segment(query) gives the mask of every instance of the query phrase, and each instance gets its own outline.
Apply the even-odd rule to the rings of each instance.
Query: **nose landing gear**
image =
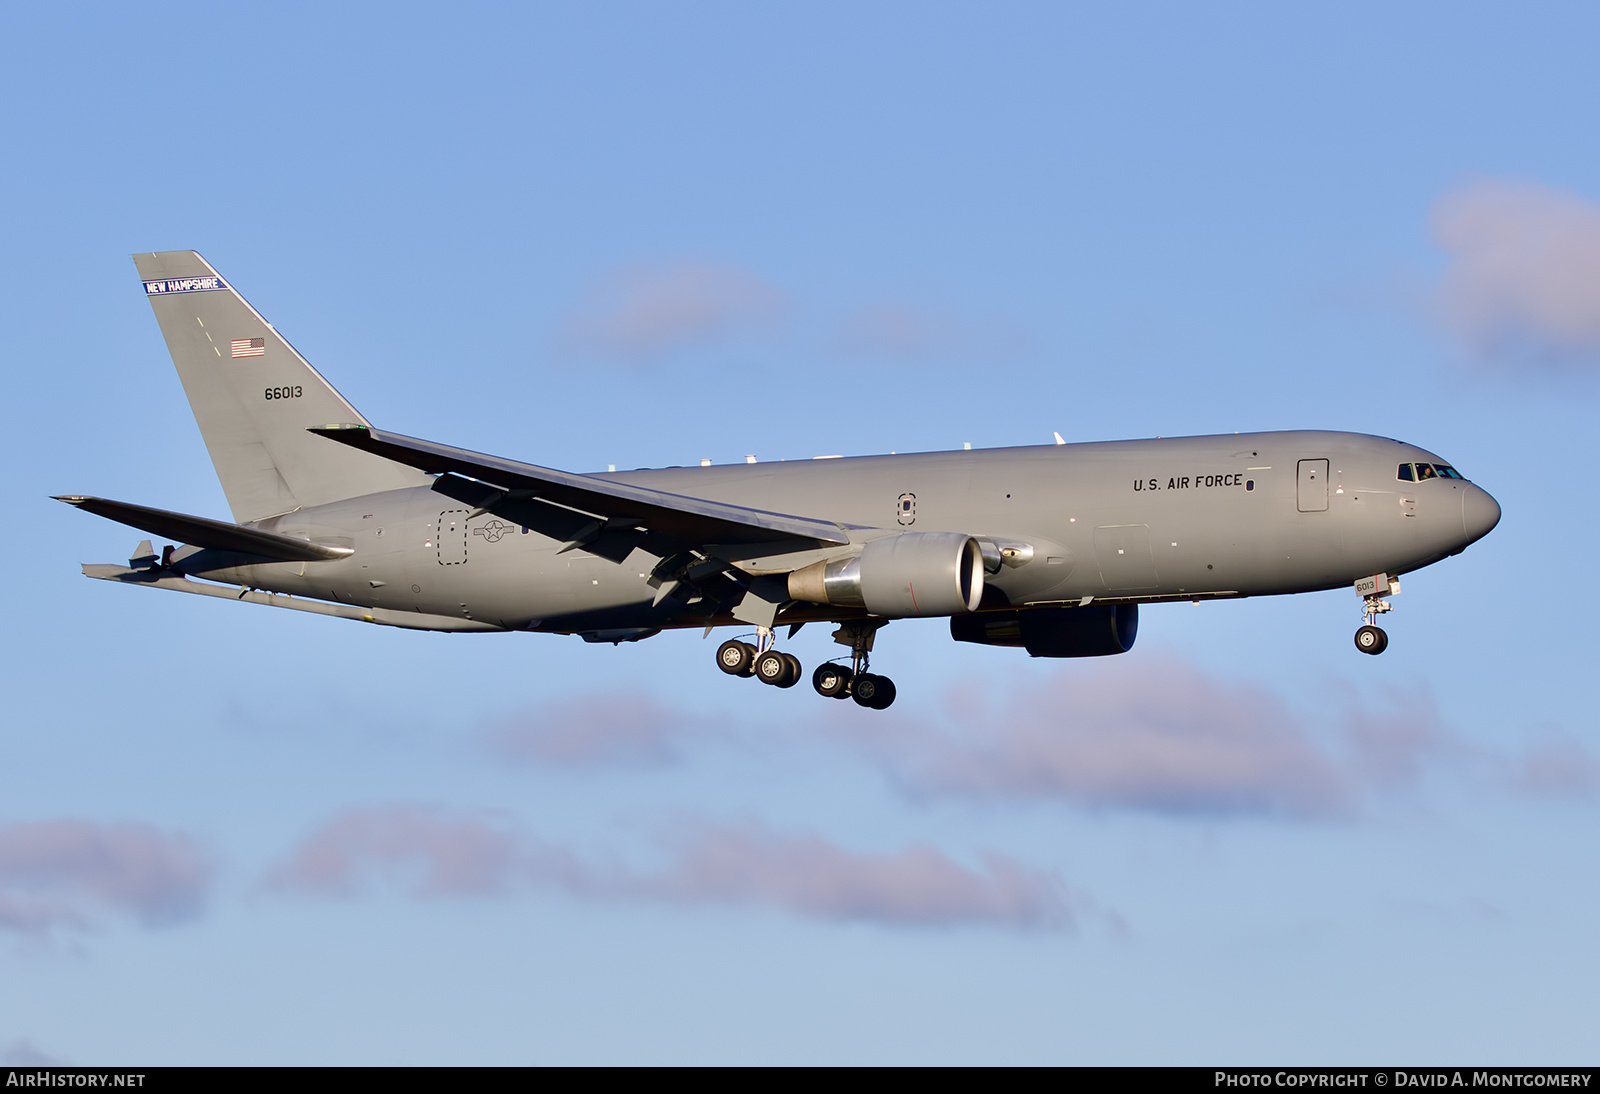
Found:
[[[1355,633],[1354,640],[1357,650],[1370,655],[1380,655],[1387,647],[1389,641],[1386,632],[1375,624],[1377,617],[1394,609],[1384,598],[1390,595],[1397,595],[1400,591],[1400,582],[1384,574],[1358,580],[1355,584],[1356,591],[1363,597],[1364,624]]]

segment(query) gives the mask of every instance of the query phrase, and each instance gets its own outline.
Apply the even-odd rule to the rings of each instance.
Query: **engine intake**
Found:
[[[789,574],[788,595],[798,601],[839,606],[863,607],[872,614],[893,618],[951,616],[976,610],[983,594],[984,562],[982,550],[976,538],[958,533],[904,533],[869,541],[858,557],[831,562],[818,562]]]
[[[989,612],[951,619],[951,633],[954,640],[986,645],[1022,647],[1033,657],[1079,657],[1113,655],[1126,652],[1133,647],[1138,629],[1138,604],[1117,604],[1076,607],[1023,609],[1016,611]]]

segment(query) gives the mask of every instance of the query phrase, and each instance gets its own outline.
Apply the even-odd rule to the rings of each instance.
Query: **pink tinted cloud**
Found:
[[[947,316],[895,303],[885,302],[861,308],[846,318],[840,330],[839,341],[846,353],[911,361],[939,357],[959,350],[967,340],[960,327]]]
[[[1445,723],[1431,693],[1425,689],[1406,691],[1387,687],[1361,703],[1352,695],[1345,695],[1336,734],[1347,777],[1353,786],[1378,789],[1409,785],[1423,777],[1428,766],[1442,760],[1466,758],[1469,748]]]
[[[1482,777],[1524,795],[1600,798],[1600,758],[1574,735],[1553,734],[1532,747],[1517,749],[1475,743],[1448,725],[1426,687],[1376,689],[1326,688],[1294,707],[1283,696],[1253,683],[1216,679],[1172,655],[1152,654],[1092,665],[1068,663],[1043,680],[951,688],[934,715],[906,713],[879,726],[869,738],[853,731],[844,741],[869,755],[901,789],[917,799],[958,798],[996,802],[1051,801],[1077,805],[1199,815],[1274,815],[1295,818],[1322,818],[1351,814],[1379,795],[1417,785],[1433,774]]]
[[[17,1067],[38,1068],[66,1066],[64,1061],[44,1051],[28,1038],[22,1038],[13,1041],[0,1050],[0,1063]]]
[[[945,698],[951,715],[882,735],[879,760],[906,789],[920,795],[1056,799],[1088,804],[1181,812],[1323,815],[1347,809],[1352,789],[1348,775],[1331,752],[1320,745],[1282,699],[1257,685],[1219,681],[1172,657],[1151,654],[1135,664],[1071,665],[1044,681],[1015,684],[994,701],[954,691]]]
[[[420,896],[484,894],[503,890],[519,861],[518,837],[495,817],[450,812],[429,806],[402,804],[346,811],[317,827],[268,878],[270,887],[337,895],[352,895],[373,882],[385,882],[401,886]]]
[[[984,360],[1016,358],[1028,352],[1028,338],[1011,324],[1000,320],[977,322],[959,320],[943,311],[911,306],[899,302],[883,301],[856,309],[840,325],[836,339],[838,347],[845,355],[911,363],[929,363],[965,357]]]
[[[566,325],[560,339],[563,349],[574,356],[608,358],[636,363],[736,333],[775,325],[786,311],[786,300],[778,290],[750,271],[734,266],[695,261],[681,261],[659,265],[630,267],[616,273],[594,288],[580,312]]]
[[[1514,789],[1527,795],[1590,797],[1600,794],[1600,760],[1579,741],[1570,735],[1558,735],[1534,745],[1512,760],[1508,766],[1509,780]]]
[[[1076,924],[1075,899],[1056,876],[1025,868],[1006,856],[984,852],[977,868],[965,866],[922,844],[893,853],[873,854],[850,851],[812,834],[784,835],[756,826],[704,827],[682,842],[667,869],[633,883],[642,891],[696,903],[766,905],[818,919],[938,926],[983,923],[1019,928],[1062,929]]]
[[[982,853],[978,867],[966,866],[925,845],[883,854],[853,852],[813,834],[776,834],[759,825],[701,825],[661,844],[663,864],[648,870],[583,857],[487,817],[416,805],[395,805],[354,811],[335,817],[314,831],[269,878],[270,887],[318,895],[352,895],[372,883],[387,884],[419,897],[505,895],[520,890],[551,890],[593,900],[773,907],[813,919],[927,926],[977,924],[1030,929],[1061,929],[1073,926],[1085,900],[1072,895],[1054,875],[1031,870],[1002,855]]]
[[[0,825],[0,927],[41,934],[57,927],[89,926],[100,912],[127,914],[146,926],[161,926],[189,918],[199,913],[213,872],[208,858],[191,837],[133,823],[102,824],[76,820]]]
[[[1451,258],[1438,293],[1439,316],[1477,354],[1485,358],[1506,357],[1560,362],[1581,359],[1600,362],[1600,207],[1564,191],[1528,183],[1482,182],[1445,196],[1435,207],[1432,218],[1434,237]]]
[[[485,736],[489,749],[504,760],[531,765],[582,766],[657,766],[679,760],[683,741],[704,736],[708,728],[703,719],[668,709],[646,693],[632,691],[619,693],[593,693],[541,709],[521,712],[494,725]]]

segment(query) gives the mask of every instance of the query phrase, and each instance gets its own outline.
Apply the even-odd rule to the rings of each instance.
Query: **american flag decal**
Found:
[[[231,340],[231,357],[236,358],[265,356],[264,338],[248,338]]]

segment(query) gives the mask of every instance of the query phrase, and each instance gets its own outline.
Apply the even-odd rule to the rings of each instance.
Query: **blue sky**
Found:
[[[1600,158],[1590,137],[1597,16],[1587,5],[1355,5],[1319,13],[1267,5],[867,5],[10,7],[2,17],[6,507],[20,530],[2,661],[8,701],[0,747],[0,1055],[12,1063],[1047,1062],[1574,1062],[1592,1057],[1600,740],[1592,710],[1591,456],[1600,362]],[[1503,524],[1464,555],[1405,578],[1381,659],[1353,650],[1358,602],[1350,592],[1148,609],[1129,656],[1061,663],[951,643],[940,622],[894,623],[876,651],[901,696],[885,715],[722,677],[697,632],[612,649],[554,637],[414,634],[85,581],[77,563],[123,560],[140,535],[47,500],[72,491],[221,517],[227,508],[128,254],[191,247],[203,253],[378,426],[574,470],[938,449],[1264,429],[1333,428],[1394,435],[1439,452],[1500,499]],[[813,627],[790,647],[809,665],[833,653]]]

